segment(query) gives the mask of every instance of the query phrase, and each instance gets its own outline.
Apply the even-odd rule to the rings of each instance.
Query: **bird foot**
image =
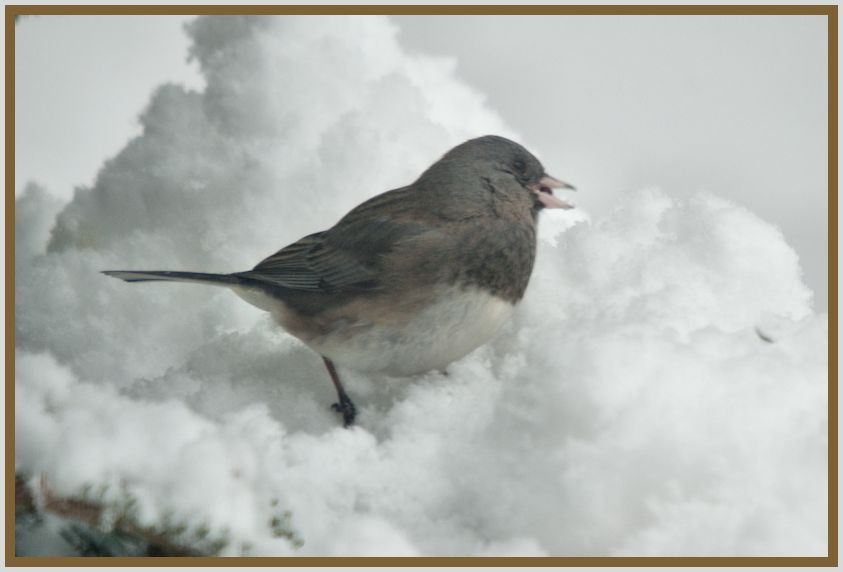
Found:
[[[332,410],[341,414],[343,419],[343,426],[347,428],[353,424],[356,417],[356,407],[349,397],[343,394],[340,397],[338,402],[331,405]]]

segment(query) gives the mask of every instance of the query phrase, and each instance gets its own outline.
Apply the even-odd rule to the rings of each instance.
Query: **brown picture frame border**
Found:
[[[729,566],[734,567],[836,567],[838,562],[838,285],[837,281],[838,191],[838,5],[370,5],[19,5],[5,5],[5,147],[5,377],[5,493],[6,509],[5,566],[203,566],[287,566],[310,567],[338,566],[357,567],[404,566],[495,567],[504,566],[535,567],[565,566],[592,567],[624,566],[631,567]],[[618,15],[628,16],[677,15],[811,15],[826,16],[828,21],[828,187],[829,341],[830,345],[828,379],[828,555],[818,557],[711,557],[581,557],[577,556],[521,557],[193,557],[16,557],[14,543],[15,517],[14,330],[15,284],[14,280],[15,116],[15,17],[34,15],[209,15],[251,14],[264,15]]]

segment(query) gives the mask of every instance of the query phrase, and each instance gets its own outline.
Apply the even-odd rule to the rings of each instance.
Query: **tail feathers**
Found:
[[[103,271],[102,273],[109,276],[121,279],[127,282],[168,281],[202,283],[224,286],[238,285],[242,283],[241,279],[231,275],[176,271]]]

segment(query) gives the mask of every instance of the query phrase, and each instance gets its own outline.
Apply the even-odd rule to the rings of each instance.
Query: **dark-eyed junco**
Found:
[[[375,196],[353,209],[330,229],[307,236],[273,254],[248,271],[225,274],[172,271],[105,271],[109,275],[131,282],[150,281],[198,282],[229,287],[251,304],[269,312],[281,326],[322,356],[340,399],[333,407],[342,414],[345,426],[352,424],[357,410],[341,384],[333,363],[357,370],[403,376],[444,368],[492,338],[511,314],[526,290],[535,258],[537,214],[544,208],[571,208],[570,204],[552,195],[551,188],[574,188],[546,174],[540,162],[521,145],[499,136],[485,136],[468,141],[450,150],[410,185]]]

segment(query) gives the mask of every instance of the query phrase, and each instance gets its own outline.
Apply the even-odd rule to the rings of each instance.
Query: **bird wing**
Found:
[[[296,290],[320,291],[332,288],[339,288],[369,281],[373,274],[371,270],[341,250],[328,246],[325,240],[328,230],[309,235],[271,255],[259,263],[250,271],[240,273],[241,276],[267,282],[273,285]]]
[[[366,209],[366,213],[352,211],[334,227],[329,230],[309,235],[275,253],[262,261],[250,271],[238,273],[240,276],[295,290],[321,292],[332,292],[344,290],[366,290],[379,288],[383,257],[391,251],[398,242],[426,233],[431,229],[423,223],[373,209]]]

